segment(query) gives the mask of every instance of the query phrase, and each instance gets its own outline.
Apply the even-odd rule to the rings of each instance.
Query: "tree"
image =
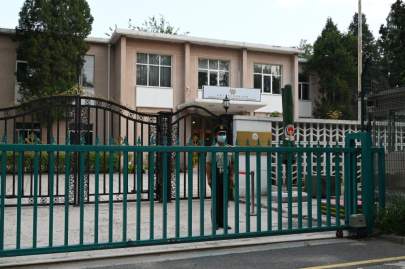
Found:
[[[143,22],[141,26],[138,26],[133,24],[131,19],[129,19],[128,26],[129,29],[147,32],[158,33],[170,34],[175,35],[179,34],[180,28],[172,26],[166,19],[164,16],[160,15],[158,16],[152,16]],[[187,34],[190,32],[185,32],[181,34]]]
[[[386,25],[381,25],[380,32],[381,36],[379,42],[383,59],[384,71],[388,78],[389,85],[390,87],[405,86],[405,10],[405,4],[402,0],[398,0],[393,4],[392,4],[390,12],[386,20]]]
[[[68,91],[78,84],[78,81],[83,64],[83,58],[89,48],[84,39],[91,33],[93,18],[90,13],[90,9],[86,0],[58,0],[48,1],[26,0],[19,14],[19,24],[16,30],[16,41],[18,41],[17,55],[20,60],[27,61],[27,74],[21,78],[20,93],[23,101],[44,96],[49,96]]]
[[[362,86],[363,90],[367,93],[372,90],[377,90],[386,88],[387,82],[382,70],[381,65],[381,58],[377,42],[369,28],[369,26],[367,23],[366,16],[362,14],[362,82]],[[357,58],[358,50],[358,13],[355,13],[352,21],[348,28],[348,32],[347,36],[349,44],[348,45],[350,50],[352,51],[353,57]]]
[[[353,93],[357,89],[352,85],[356,85],[356,61],[351,52],[347,46],[348,43],[347,36],[341,33],[333,22],[331,18],[328,18],[325,26],[321,34],[314,43],[312,56],[309,60],[307,65],[308,71],[316,74],[319,78],[319,94],[318,98],[315,102],[314,114],[316,117],[327,118],[331,115],[342,115],[341,117],[345,119],[351,119],[355,118],[355,113],[356,109],[353,105],[355,102]]]
[[[298,47],[299,49],[303,51],[303,53],[299,56],[302,57],[307,60],[312,56],[313,52],[313,45],[309,43],[308,42],[306,39],[301,39],[300,43]]]

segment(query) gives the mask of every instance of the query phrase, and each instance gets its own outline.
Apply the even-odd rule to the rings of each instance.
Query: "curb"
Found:
[[[0,268],[15,268],[40,265],[49,266],[58,264],[69,263],[97,261],[121,258],[132,258],[163,254],[169,254],[182,253],[203,250],[225,249],[243,247],[266,245],[280,243],[306,242],[310,241],[330,239],[336,239],[335,232],[324,232],[320,233],[296,234],[290,235],[270,236],[258,238],[236,239],[215,241],[211,241],[192,243],[184,243],[172,245],[163,245],[144,247],[137,247],[87,251],[49,254],[0,258]]]
[[[380,235],[380,239],[381,238],[388,241],[399,244],[404,245],[405,245],[405,236],[391,235]]]

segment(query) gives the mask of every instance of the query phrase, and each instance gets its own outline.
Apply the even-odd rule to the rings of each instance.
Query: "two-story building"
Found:
[[[223,100],[226,95],[231,101],[228,113],[236,115],[253,115],[270,116],[282,112],[281,89],[288,84],[292,85],[294,96],[294,117],[312,117],[312,105],[313,95],[310,90],[311,84],[310,79],[303,74],[299,58],[300,49],[294,48],[194,37],[186,35],[176,35],[142,32],[118,28],[109,39],[87,37],[89,47],[79,84],[85,89],[85,94],[110,100],[140,112],[175,111],[188,105],[197,105],[219,114],[223,113]],[[26,72],[26,61],[17,58],[16,51],[17,44],[12,40],[15,31],[10,29],[0,29],[0,103],[0,107],[9,107],[17,103],[19,98],[18,91],[20,76]],[[199,126],[209,126],[209,123],[200,123]]]

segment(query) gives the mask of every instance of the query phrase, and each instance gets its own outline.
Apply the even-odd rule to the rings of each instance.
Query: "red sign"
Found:
[[[290,124],[286,126],[284,132],[285,136],[287,140],[293,141],[294,139],[295,130],[294,125]]]

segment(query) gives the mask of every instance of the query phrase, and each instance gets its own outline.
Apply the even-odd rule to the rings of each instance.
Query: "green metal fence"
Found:
[[[295,147],[248,146],[220,147],[190,146],[138,146],[116,145],[42,145],[0,144],[0,166],[1,170],[0,199],[0,256],[9,256],[161,244],[275,235],[347,229],[350,214],[362,211],[366,214],[368,225],[372,227],[374,204],[384,205],[384,154],[383,149],[370,147],[363,135],[347,137],[346,146],[306,147],[299,145]],[[64,204],[56,203],[51,191],[49,203],[41,204],[38,196],[40,155],[45,152],[49,155],[49,168],[48,175],[50,190],[54,190],[55,168],[55,156],[62,152],[65,156],[64,181]],[[32,206],[22,205],[24,158],[27,153],[34,155],[30,164],[33,168],[33,189]],[[16,156],[17,195],[16,206],[8,206],[6,193],[8,188],[7,157],[11,152]],[[79,161],[78,182],[79,205],[75,206],[69,203],[70,188],[69,184],[71,160],[70,156],[76,156]],[[152,199],[142,200],[141,181],[149,181],[149,197],[155,197],[158,161],[162,162],[163,202]],[[108,153],[108,199],[101,199],[99,194],[100,184],[101,155]],[[216,204],[218,193],[216,181],[221,179],[216,173],[216,161],[222,155],[226,164],[231,159],[232,166],[225,166],[223,174],[223,204]],[[123,193],[118,202],[114,190],[117,179],[114,173],[114,154],[118,154],[122,160]],[[86,154],[95,154],[95,167],[87,187],[84,182]],[[187,199],[181,199],[180,192],[182,181],[179,176],[183,166],[187,168]],[[250,211],[252,191],[249,171],[256,171],[253,179],[255,188],[255,214]],[[217,229],[218,220],[215,213],[222,207],[224,227],[229,225],[231,229]],[[207,184],[205,163],[211,159],[212,189]],[[94,198],[92,203],[84,203],[85,187],[93,188]],[[373,170],[377,171],[380,196],[375,200]],[[130,161],[136,155],[135,177],[128,178]],[[193,157],[197,154],[201,169],[193,169]],[[129,180],[134,180],[135,192],[128,192]],[[174,187],[173,198],[168,200],[168,186]],[[373,156],[379,160],[378,168],[372,165]],[[362,161],[360,167],[354,160],[359,154]],[[146,169],[141,165],[145,160],[150,164]],[[196,191],[201,193],[196,200],[192,197]],[[276,177],[271,172],[272,167],[277,167]],[[360,182],[356,175],[360,168],[361,172]],[[324,159],[326,164],[325,170],[320,166]],[[183,154],[187,162],[182,164]],[[339,163],[344,160],[343,170]],[[293,181],[293,172],[298,176]],[[205,196],[206,191],[210,193],[210,197]],[[199,175],[200,181],[194,180]]]

